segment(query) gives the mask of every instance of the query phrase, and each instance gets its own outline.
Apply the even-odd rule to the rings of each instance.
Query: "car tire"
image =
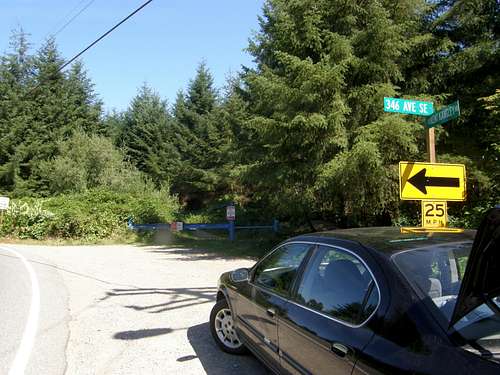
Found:
[[[231,310],[228,305],[227,301],[224,298],[216,302],[216,303],[212,309],[210,316],[210,327],[211,333],[217,345],[225,352],[232,354],[243,354],[248,351],[238,337],[235,329]]]

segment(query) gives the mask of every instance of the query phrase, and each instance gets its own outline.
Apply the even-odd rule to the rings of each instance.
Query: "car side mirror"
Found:
[[[235,270],[230,273],[230,277],[233,282],[240,282],[249,281],[249,276],[250,274],[248,269],[246,268],[240,268]]]

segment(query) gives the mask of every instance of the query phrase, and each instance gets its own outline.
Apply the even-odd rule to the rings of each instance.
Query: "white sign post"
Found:
[[[7,197],[0,196],[0,224],[2,224],[3,220],[3,212],[8,209],[10,201],[11,200]]]
[[[235,221],[236,217],[235,207],[234,205],[230,205],[226,207],[226,219],[229,221]]]
[[[7,210],[9,208],[10,198],[6,197],[0,196],[0,210]]]
[[[173,222],[170,224],[170,228],[172,232],[181,231],[183,231],[183,222]]]

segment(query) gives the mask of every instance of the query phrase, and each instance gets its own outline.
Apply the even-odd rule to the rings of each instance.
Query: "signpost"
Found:
[[[8,209],[9,208],[10,198],[2,196],[0,196],[0,225],[3,221],[3,211]]]
[[[408,162],[399,162],[400,191],[400,198],[403,200],[431,200],[464,201],[466,198],[466,181],[465,166],[461,164],[446,164],[430,163]]]
[[[435,149],[435,134],[434,127],[445,123],[451,120],[459,117],[460,113],[459,101],[456,101],[437,112],[426,118],[425,123],[428,129],[427,130],[426,139],[427,137],[428,161],[434,163],[436,162]]]
[[[422,201],[422,218],[421,222],[423,228],[443,228],[447,227],[447,201]]]
[[[399,162],[400,196],[401,200],[421,200],[422,216],[422,228],[405,228],[409,231],[430,229],[444,231],[460,231],[453,228],[447,228],[447,201],[466,201],[466,183],[465,166],[460,164],[436,164],[435,139],[435,126],[443,124],[460,116],[460,109],[458,101],[452,103],[434,114],[433,102],[429,102],[395,98],[384,97],[384,111],[421,116],[426,116],[425,124],[427,128],[426,134],[428,163],[410,162]]]
[[[230,205],[226,207],[226,219],[229,221],[235,221],[236,217],[235,207],[234,205]]]
[[[459,103],[460,102],[456,101],[436,112],[426,119],[425,123],[427,127],[431,128],[445,123],[451,120],[458,118],[460,115],[460,110]]]
[[[234,204],[233,204],[226,206],[226,218],[229,222],[229,238],[232,242],[235,238],[235,227],[236,213]]]
[[[7,210],[9,208],[10,198],[2,196],[0,196],[0,210]]]
[[[170,228],[172,232],[181,231],[183,231],[184,222],[173,222],[170,224]]]
[[[434,110],[432,102],[419,101],[406,99],[392,98],[384,97],[384,111],[389,112],[407,114],[423,116],[429,116],[433,114]]]

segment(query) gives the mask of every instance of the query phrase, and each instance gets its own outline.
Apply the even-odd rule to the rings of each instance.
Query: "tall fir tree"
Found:
[[[124,115],[121,133],[118,137],[118,145],[123,147],[131,163],[151,177],[158,186],[174,182],[180,168],[180,155],[173,141],[175,137],[174,123],[168,111],[166,102],[145,83],[141,88]]]
[[[28,35],[21,29],[12,33],[10,41],[10,52],[0,58],[0,189],[3,193],[14,190],[19,172],[19,161],[16,152],[17,146],[22,143],[31,119],[31,114],[28,107],[28,99],[26,95],[32,84],[34,73],[33,57],[29,53]]]
[[[17,195],[43,195],[47,193],[46,176],[41,176],[39,168],[41,163],[54,157],[58,153],[57,142],[71,136],[75,130],[94,132],[99,128],[101,105],[94,93],[92,84],[83,71],[81,64],[77,64],[67,73],[59,70],[64,61],[58,51],[54,40],[49,39],[34,56],[30,54],[26,35],[23,31],[13,34],[11,47],[12,51],[2,58],[0,69],[0,90],[5,91],[2,97],[2,108],[0,116],[0,131],[5,155],[0,156],[0,178],[5,189]]]
[[[397,158],[418,152],[420,141],[416,133],[417,126],[413,120],[400,117],[385,118],[381,99],[398,94],[398,85],[405,79],[399,65],[410,41],[416,37],[410,26],[423,5],[421,0],[402,0],[394,2],[367,1],[362,5],[355,1],[297,1],[268,0],[264,7],[261,29],[248,48],[259,64],[256,70],[247,70],[243,75],[245,95],[253,115],[246,126],[253,135],[252,148],[259,151],[242,171],[241,178],[246,181],[254,198],[265,200],[281,215],[311,223],[311,214],[322,212],[334,220],[350,217],[359,212],[357,222],[367,222],[377,214],[383,215],[397,204],[397,195],[392,196],[396,181],[390,166]],[[402,146],[397,156],[388,157],[384,153],[384,143],[388,138],[395,147]],[[367,126],[376,130],[362,130]],[[387,9],[400,9],[392,12]]]
[[[226,163],[224,150],[229,141],[227,129],[220,120],[219,112],[220,102],[217,91],[214,87],[213,79],[204,61],[198,66],[195,77],[190,81],[186,93],[179,92],[173,110],[174,115],[179,127],[179,139],[184,168],[179,180],[178,191],[190,208],[200,208],[207,201],[223,194],[226,190],[226,185],[221,175],[221,170]]]

